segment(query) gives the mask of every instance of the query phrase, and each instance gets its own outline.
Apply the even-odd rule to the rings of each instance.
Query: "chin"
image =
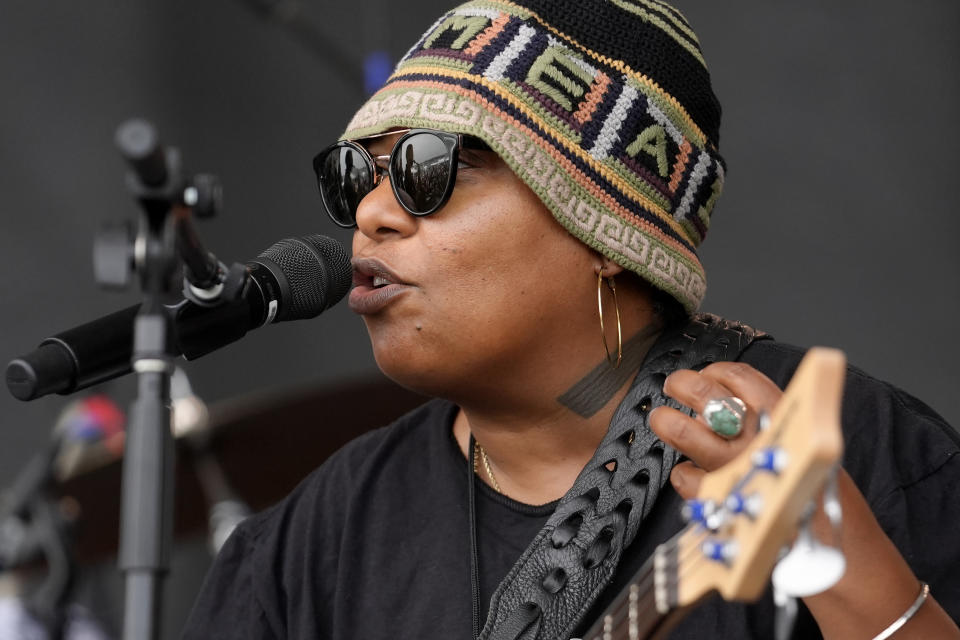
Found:
[[[423,368],[417,366],[408,360],[399,362],[391,359],[382,359],[377,356],[376,361],[382,373],[388,378],[403,388],[425,396],[436,397],[449,397],[450,381],[435,369]]]
[[[451,382],[445,368],[450,362],[449,356],[444,356],[441,349],[425,347],[424,341],[417,336],[403,335],[385,335],[371,330],[370,334],[374,357],[378,367],[384,375],[402,387],[421,394],[431,396],[444,396],[444,390]]]

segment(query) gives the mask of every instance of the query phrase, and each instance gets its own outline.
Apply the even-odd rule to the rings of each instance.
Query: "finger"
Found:
[[[730,395],[729,391],[713,377],[704,376],[700,372],[687,369],[682,369],[673,372],[666,378],[663,388],[665,393],[679,402],[697,412],[701,412],[706,402],[712,399]]]
[[[729,390],[734,395],[742,399],[749,407],[758,412],[762,410],[771,411],[782,395],[781,389],[763,373],[744,363],[732,362],[718,362],[707,366],[700,372],[702,376],[711,380]]]
[[[707,403],[712,400],[716,400],[737,394],[715,378],[700,372],[689,370],[678,370],[669,375],[666,379],[664,385],[665,393],[684,405],[691,408],[698,414],[702,414]],[[751,413],[751,404],[745,400],[747,408],[747,414],[741,422],[741,428],[740,437],[748,441],[755,435],[757,421]],[[704,424],[709,426],[706,420],[701,418]]]
[[[661,406],[651,412],[649,420],[650,427],[662,441],[681,452],[703,469],[712,470],[720,467],[736,455],[743,448],[738,439],[727,440],[716,435],[707,425],[683,412],[668,406]]]
[[[701,482],[706,472],[702,469],[697,468],[691,461],[685,461],[675,466],[671,472],[670,479],[671,484],[680,496],[687,500],[693,499],[697,496]]]

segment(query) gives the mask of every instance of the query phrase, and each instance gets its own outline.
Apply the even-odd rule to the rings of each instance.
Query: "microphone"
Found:
[[[279,241],[246,265],[247,276],[237,300],[214,307],[200,306],[186,299],[165,308],[170,315],[167,353],[192,360],[240,339],[250,330],[275,322],[313,318],[342,299],[352,284],[352,270],[346,250],[338,241],[315,234]],[[64,395],[125,374],[132,370],[133,324],[141,305],[135,305],[45,339],[34,351],[10,362],[6,370],[7,387],[14,397],[26,401],[52,393]]]

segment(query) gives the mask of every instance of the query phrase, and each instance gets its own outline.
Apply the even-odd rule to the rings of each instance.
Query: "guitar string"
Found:
[[[616,612],[604,615],[594,624],[594,628],[599,628],[599,631],[592,635],[590,635],[588,640],[602,640],[605,633],[606,619],[611,616],[615,617],[610,623],[614,630],[619,630],[622,625],[624,604],[629,604],[629,598],[626,598],[626,602],[622,602],[617,605]],[[652,591],[649,585],[652,581],[653,576],[652,571],[642,579],[644,595],[640,597],[647,601]],[[647,608],[647,606],[638,609],[638,614]],[[641,586],[637,581],[629,586],[635,585]],[[626,594],[630,587],[625,590]]]
[[[629,624],[629,599],[624,598],[614,615],[612,624],[615,630],[620,630],[625,624]],[[656,598],[645,597],[636,610],[636,617],[639,619],[644,619],[657,608]],[[697,549],[700,542],[709,534],[702,532],[701,539],[696,541],[692,548],[693,552],[688,549],[683,555],[678,555],[676,561],[678,567],[683,566],[683,563],[687,561],[687,557]],[[644,581],[645,591],[652,594],[656,588],[655,577],[652,572]],[[679,537],[671,546],[676,547],[679,545]],[[679,573],[676,578],[679,579]]]
[[[707,561],[712,561],[703,553],[698,553],[701,543],[708,538],[711,532],[705,529],[701,530],[700,539],[689,547],[687,555],[694,554],[693,559],[688,562],[681,562],[678,558],[676,580],[678,585],[681,582],[684,576],[693,574],[699,565]],[[654,598],[653,602],[648,602],[643,608],[639,608],[637,614],[637,618],[641,619],[656,609],[656,602]],[[622,631],[623,623],[622,618],[620,622],[612,631],[617,632]],[[603,637],[594,639],[596,640],[602,640]]]
[[[635,615],[638,620],[643,620],[650,611],[656,609],[655,596],[651,587],[645,584],[645,592],[640,597],[640,601],[635,610]],[[623,628],[624,624],[630,624],[629,606],[625,608],[621,605],[620,610],[613,618],[610,623],[612,633],[617,633]],[[594,636],[594,640],[601,640],[605,631],[598,636]],[[651,575],[645,582],[653,583],[653,576]],[[629,600],[625,604],[629,604]]]
[[[635,585],[643,587],[644,594],[650,593],[652,590],[650,586],[653,581],[655,569],[653,563],[647,562],[640,572],[642,575],[637,579],[632,581],[621,593],[626,595],[630,588]],[[610,613],[606,613],[602,616],[594,623],[593,628],[599,627],[603,628],[605,619],[609,616],[614,616],[619,619],[622,615],[622,611],[625,605],[629,605],[629,596],[625,597],[620,597],[618,602]],[[603,630],[597,635],[593,635],[591,640],[600,640],[603,634]],[[672,539],[664,544],[674,545],[677,543]]]
[[[647,596],[636,609],[636,616],[637,620],[648,620],[650,615],[661,615],[657,607],[656,598]],[[616,622],[612,623],[614,637],[623,630],[624,626],[629,627],[630,619],[628,610],[626,615],[621,611],[617,616]],[[697,554],[697,557],[689,564],[685,567],[694,567],[704,559],[703,554]],[[678,559],[678,568],[685,566]],[[676,577],[678,583],[680,578],[680,572]],[[702,539],[708,536],[703,534]],[[695,544],[694,549],[698,548]]]
[[[696,539],[682,550],[676,561],[677,573],[676,577],[678,584],[685,575],[690,575],[703,561],[710,560],[702,551],[702,544],[713,532],[701,526],[695,535],[700,539]],[[615,612],[607,615],[615,615],[617,622],[612,631],[620,631],[624,624],[623,607],[630,602],[627,598],[623,598],[616,608]],[[667,543],[674,547],[679,545],[681,538],[695,525],[691,525],[680,533]],[[650,611],[651,606],[648,602],[643,608],[638,608],[637,617],[641,617]],[[749,473],[738,485],[737,489],[742,489],[753,474]],[[642,579],[644,583],[648,582],[649,576],[654,570],[651,568],[644,571],[645,575]],[[603,634],[596,636],[592,640],[602,640]],[[694,558],[688,562],[689,554],[695,554]],[[654,609],[656,604],[654,599],[653,604]],[[607,616],[601,617],[601,621]],[[629,616],[625,619],[629,621]]]
[[[701,544],[713,533],[705,528],[700,528],[696,535],[700,539],[695,539],[690,545],[681,550],[675,561],[678,570],[676,578],[678,583],[683,572],[688,572],[700,564],[707,557],[701,552]],[[624,619],[629,620],[629,616],[624,617],[624,608],[629,606],[629,597],[624,595],[611,612],[603,615],[597,623],[601,624],[604,619],[611,615],[617,622],[613,629],[618,630],[622,627]],[[649,582],[655,571],[653,564],[640,570],[644,573],[639,579],[632,581],[629,585],[643,585],[646,591],[650,590]],[[757,468],[753,468],[736,482],[730,493],[742,492],[757,472]],[[695,526],[691,524],[686,527],[675,536],[664,544],[669,544],[671,551],[678,546],[682,537]],[[650,605],[646,604],[643,609],[638,610],[638,618],[641,611],[645,614],[649,611]],[[696,557],[688,564],[684,564],[688,561],[690,553],[695,553]],[[772,446],[778,442],[780,438],[775,438],[766,446]],[[628,586],[623,593],[627,594]]]
[[[611,625],[616,633],[621,630],[625,620],[629,623],[629,615],[624,616],[624,607],[630,604],[627,592],[632,585],[644,586],[644,601],[643,606],[637,608],[637,619],[641,618],[656,607],[656,599],[650,599],[647,594],[652,590],[650,584],[655,571],[653,564],[641,570],[643,574],[638,580],[632,581],[624,591],[620,601],[611,612],[603,615],[594,625],[603,628],[603,622],[608,616],[612,616],[616,623]],[[705,554],[701,552],[701,544],[714,533],[705,528],[700,528],[696,535],[700,537],[681,551],[676,560],[677,573],[676,578],[678,584],[684,573],[688,574],[707,558]],[[730,494],[743,491],[758,471],[755,466],[736,482]],[[664,544],[670,545],[671,550],[679,545],[681,539],[694,525],[689,525],[673,538]],[[780,441],[780,437],[775,437],[765,446],[772,447]],[[602,640],[605,632],[601,631],[599,635],[593,636],[591,640]],[[686,564],[691,553],[697,554],[693,560]],[[629,614],[629,608],[625,611]]]
[[[645,569],[643,577],[631,583],[622,593],[627,594],[630,587],[635,585],[642,588],[641,601],[636,609],[636,619],[643,620],[649,614],[656,610],[656,599],[649,597],[655,587],[654,582],[654,575],[655,569],[652,567]],[[601,617],[595,625],[602,627],[604,620],[608,617],[612,617],[610,624],[614,633],[620,632],[625,624],[629,624],[629,596],[625,595],[613,611]],[[694,561],[688,565],[683,564],[690,553],[697,553],[700,543],[709,536],[710,532],[702,528],[698,533],[700,539],[685,549],[685,554],[677,557],[677,566],[685,572],[694,567],[706,557],[699,553]],[[680,533],[675,539],[668,542],[672,547],[676,547],[685,530]],[[602,630],[599,635],[593,636],[593,640],[602,640],[604,632]],[[681,573],[677,573],[678,581]]]
[[[619,598],[619,602],[615,605],[614,609],[600,618],[599,625],[606,617],[612,617],[618,627],[621,625],[625,611],[629,619],[629,605],[630,605],[628,593],[630,587],[635,585],[642,588],[644,596],[653,592],[655,585],[655,568],[654,564],[650,563],[643,570],[643,575],[637,580],[635,580],[622,592],[623,596]],[[677,539],[672,539],[665,544],[670,545],[671,551],[677,544]]]
[[[615,631],[619,630],[623,625],[625,620],[629,622],[629,608],[630,602],[628,594],[629,588],[633,586],[641,587],[643,601],[637,609],[637,617],[641,618],[656,607],[655,599],[651,600],[649,596],[655,588],[654,579],[655,567],[651,564],[642,569],[642,575],[637,579],[631,582],[623,591],[623,596],[619,598],[619,601],[610,612],[605,614],[597,621],[596,626],[601,626],[606,618],[610,617],[612,626]],[[689,531],[691,527],[687,527],[671,540],[665,543],[671,548],[676,548],[683,533]],[[702,535],[700,540],[691,547],[693,551],[697,550],[699,542],[708,535]],[[676,560],[678,564],[686,560],[686,556],[678,556]],[[684,553],[688,554],[692,552],[689,547]],[[602,633],[594,638],[598,639],[602,637]]]

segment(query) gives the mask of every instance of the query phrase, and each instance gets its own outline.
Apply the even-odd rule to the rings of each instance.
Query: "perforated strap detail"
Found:
[[[664,396],[662,388],[666,375],[680,368],[699,369],[714,361],[734,360],[754,339],[768,337],[747,326],[700,313],[681,331],[662,336],[651,349],[629,392],[614,414],[608,433],[552,516],[497,589],[491,601],[490,612],[480,636],[481,640],[523,640],[568,638],[604,588],[609,584],[624,548],[632,542],[679,457],[679,453],[659,440],[649,428],[647,418],[653,408],[664,405],[680,408],[679,404]]]

